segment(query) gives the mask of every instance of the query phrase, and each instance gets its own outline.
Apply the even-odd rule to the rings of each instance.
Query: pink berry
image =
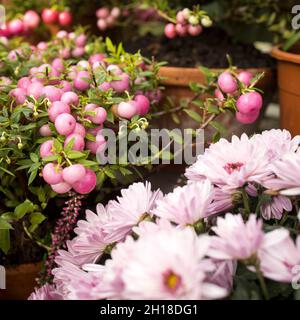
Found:
[[[108,17],[110,13],[109,9],[105,7],[101,8],[99,8],[96,12],[97,19],[98,18],[102,18],[104,19]]]
[[[116,80],[111,82],[111,87],[117,92],[123,92],[127,90],[129,90],[129,76],[125,73],[124,73],[120,75],[121,80]]]
[[[61,100],[61,101],[69,105],[73,105],[77,106],[79,102],[79,98],[77,94],[74,92],[66,92],[62,95]]]
[[[95,111],[95,116],[90,116],[89,119],[95,124],[103,124],[107,117],[107,113],[105,109],[102,107],[98,107],[93,110],[94,113]]]
[[[85,146],[84,137],[82,135],[78,134],[73,132],[74,133],[69,134],[66,139],[64,143],[64,147],[65,146],[73,139],[74,139],[74,141],[73,145],[72,150],[79,151],[83,151]]]
[[[182,24],[184,24],[186,21],[185,17],[182,11],[178,11],[176,15],[176,19],[177,23]]]
[[[96,136],[96,141],[87,141],[86,146],[89,151],[93,154],[97,154],[97,152],[99,152],[103,151],[106,145],[106,141],[104,137],[104,135],[103,137],[99,131]]]
[[[107,91],[111,88],[111,84],[108,82],[104,82],[97,87],[102,91]]]
[[[32,96],[36,99],[39,99],[42,94],[43,88],[44,88],[42,84],[38,82],[34,82],[30,84],[29,84],[27,88],[27,94],[28,96]]]
[[[75,38],[75,44],[79,47],[83,47],[86,43],[86,38],[87,38],[85,34],[81,34]]]
[[[57,184],[51,185],[52,190],[59,194],[63,194],[69,192],[72,188],[72,186],[65,182],[62,182]]]
[[[53,150],[53,140],[48,140],[44,142],[43,142],[40,147],[40,157],[43,158],[53,155],[52,148]]]
[[[202,27],[199,25],[188,25],[188,33],[192,36],[198,36],[202,31]]]
[[[52,62],[52,67],[59,71],[59,72],[63,72],[65,68],[64,66],[63,59],[59,58],[55,58]]]
[[[54,86],[48,85],[50,86],[45,86],[43,89],[42,94],[52,102],[59,101],[62,95],[62,93],[61,89],[57,88]]]
[[[33,29],[37,28],[40,22],[40,18],[38,14],[34,11],[33,10],[29,10],[24,14],[23,21],[25,26],[29,29]]]
[[[90,103],[86,105],[84,109],[86,111],[93,111],[96,109],[94,108],[100,107],[98,105],[91,103]]]
[[[31,83],[31,81],[29,77],[23,77],[19,79],[17,84],[18,88],[23,88],[21,89],[27,90],[28,87]]]
[[[73,134],[78,134],[82,136],[84,138],[86,134],[86,131],[83,125],[79,123],[76,123],[75,130],[74,128]]]
[[[223,93],[234,93],[237,89],[237,83],[233,76],[232,76],[230,72],[224,71],[226,72],[221,73],[218,78],[218,84]]]
[[[71,83],[65,80],[62,80],[60,83],[60,89],[62,90],[63,94],[67,92],[70,92],[72,90],[72,86]]]
[[[75,79],[74,80],[74,87],[79,90],[82,91],[87,90],[90,86],[89,82],[90,80],[90,76],[88,72],[86,71],[79,71]]]
[[[89,63],[92,65],[96,62],[101,62],[103,61],[105,57],[104,54],[98,53],[100,54],[95,54],[91,55],[89,59]]]
[[[59,50],[59,56],[62,58],[66,59],[70,58],[71,54],[71,50],[68,48],[63,48]]]
[[[115,76],[122,75],[123,72],[122,71],[119,66],[113,64],[109,65],[106,69],[106,71],[110,73],[110,74]]]
[[[54,102],[53,102],[48,110],[49,119],[53,122],[55,121],[57,117],[61,114],[70,114],[71,112],[70,106],[64,102],[60,101],[56,101]]]
[[[48,124],[44,124],[46,125],[41,126],[39,130],[40,135],[45,137],[53,135],[52,134],[51,130]]]
[[[137,113],[142,116],[148,113],[148,112],[150,108],[150,102],[148,98],[146,96],[142,95],[139,95],[135,96],[134,100],[136,103],[137,109]]]
[[[76,47],[76,48],[72,50],[72,56],[78,58],[76,57],[80,57],[84,55],[85,51],[83,47]]]
[[[62,26],[67,26],[71,24],[72,20],[72,14],[68,11],[62,11],[64,12],[60,12],[58,17],[59,23]]]
[[[42,50],[42,51],[47,49],[48,45],[46,42],[39,42],[37,46],[37,49]]]
[[[57,22],[58,18],[58,12],[56,10],[48,8],[44,8],[42,12],[42,20],[43,20],[45,24],[52,24],[56,22]]]
[[[90,134],[94,135],[96,137],[98,133],[100,134],[103,128],[103,125],[101,125],[95,128],[91,128],[87,130],[89,131],[86,131]]]
[[[86,174],[86,170],[84,166],[81,164],[75,164],[68,167],[64,168],[62,174],[64,181],[71,185],[78,181],[79,181],[84,178]]]
[[[25,89],[19,88],[14,88],[16,89],[12,89],[9,93],[10,96],[14,98],[16,103],[17,103],[17,105],[23,104],[25,102],[26,98],[26,93]]]
[[[80,180],[76,182],[72,185],[74,190],[78,193],[81,194],[87,194],[91,192],[96,186],[97,180],[96,174],[92,170],[88,169],[86,169],[86,173],[84,177]]]
[[[101,19],[100,18],[97,22],[97,27],[98,25],[99,30],[103,31],[107,29],[108,25],[106,21],[107,20]]]
[[[16,35],[22,33],[24,30],[24,25],[22,20],[18,19],[14,19],[8,23],[9,32],[13,35]]]
[[[55,120],[55,127],[57,131],[59,134],[67,136],[71,134],[74,130],[76,125],[76,121],[74,117],[68,113],[63,113],[59,115],[58,115],[56,119]]]
[[[113,7],[110,14],[115,18],[118,18],[120,16],[121,12],[121,10],[117,7]]]
[[[166,37],[170,39],[171,39],[175,38],[177,34],[176,33],[175,25],[171,23],[168,23],[165,27],[164,32]]]
[[[260,110],[262,106],[263,102],[262,95],[257,92],[253,91],[248,93],[243,94],[238,98],[237,103],[237,107],[239,111],[240,112],[244,114],[250,114]]]
[[[253,77],[252,73],[247,71],[243,71],[239,73],[237,77],[241,82],[247,86],[249,86],[251,82],[251,80]]]
[[[133,116],[137,114],[138,110],[137,103],[134,101],[129,101],[127,102],[122,102],[118,105],[117,110],[118,115],[123,118],[127,119],[131,119]]]
[[[47,164],[46,164],[42,171],[42,174],[45,181],[49,184],[57,184],[63,182],[62,170],[61,169],[58,165],[54,165],[53,163],[49,163]]]
[[[68,32],[64,30],[60,30],[56,35],[56,38],[59,39],[64,39],[68,38]]]
[[[244,124],[249,124],[255,122],[259,116],[259,111],[249,114],[246,114],[239,112],[236,113],[236,119],[240,122]]]
[[[225,99],[223,94],[219,89],[215,89],[214,93],[216,98],[222,101]]]
[[[81,68],[79,69],[88,70],[90,67],[90,65],[88,61],[86,60],[82,60],[78,62],[77,65],[79,67]]]
[[[175,29],[176,29],[176,33],[180,36],[186,36],[188,32],[188,28],[187,25],[180,24],[176,24]]]

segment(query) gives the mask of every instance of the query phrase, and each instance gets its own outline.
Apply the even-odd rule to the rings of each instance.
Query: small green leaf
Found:
[[[0,249],[6,254],[7,254],[10,248],[10,233],[9,229],[0,229]]]
[[[3,219],[1,215],[0,217],[0,230],[9,229],[13,229],[13,228],[9,222],[7,222],[4,218]]]
[[[17,206],[14,211],[14,215],[17,220],[21,219],[22,218],[28,213],[32,212],[34,208],[34,205],[30,200],[26,199],[25,201]]]
[[[31,158],[32,162],[37,163],[39,160],[39,156],[38,158],[37,154],[33,153],[30,153],[30,160]]]
[[[45,217],[41,212],[33,212],[30,216],[30,223],[33,225],[38,225],[46,219],[46,215]]]
[[[200,123],[202,121],[202,117],[196,112],[194,110],[188,109],[187,109],[182,110],[190,117],[194,120]]]
[[[68,152],[67,155],[69,159],[78,159],[86,156],[86,154],[82,152],[73,150],[72,150]]]

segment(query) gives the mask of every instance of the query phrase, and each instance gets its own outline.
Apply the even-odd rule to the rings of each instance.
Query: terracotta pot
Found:
[[[194,82],[201,84],[205,84],[205,76],[199,68],[189,68],[167,67],[161,67],[159,75],[167,79],[160,81],[165,88],[164,94],[171,97],[176,104],[183,98],[187,99],[193,97],[194,93],[189,89],[189,83]],[[223,125],[227,128],[227,132],[228,136],[235,134],[240,135],[243,131],[249,134],[254,132],[258,124],[258,120],[255,124],[246,125],[239,123],[232,114],[227,113],[218,117],[218,121],[221,121]],[[254,74],[261,72],[265,72],[265,76],[260,80],[257,86],[264,91],[271,91],[269,90],[275,84],[272,75],[272,70],[269,68],[251,68],[253,69],[246,69]],[[181,128],[197,128],[197,123],[182,111],[180,115],[181,124],[179,126]],[[171,129],[178,126],[170,119],[170,115],[159,118],[159,127],[163,127]],[[264,97],[265,105],[268,100],[265,93]],[[199,112],[199,108],[191,106],[194,110]],[[214,71],[221,72],[223,69],[214,69]],[[210,135],[209,130],[206,130],[206,134]]]
[[[6,290],[0,290],[0,300],[26,300],[36,285],[35,279],[37,278],[38,274],[41,269],[41,263],[37,263],[33,264],[22,264],[14,267],[10,266],[6,268]]]
[[[286,129],[290,131],[294,135],[300,134],[300,127],[299,123],[300,117],[300,47],[295,47],[292,53],[282,51],[278,47],[274,47],[271,54],[277,59],[278,71],[279,101],[280,99],[280,121],[281,127]]]

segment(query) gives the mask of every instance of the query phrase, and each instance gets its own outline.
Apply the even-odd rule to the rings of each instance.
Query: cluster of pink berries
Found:
[[[18,36],[26,34],[31,31],[38,27],[40,20],[38,13],[32,10],[30,10],[26,12],[22,18],[15,18],[7,22],[7,23],[4,28],[0,28],[0,36],[7,37]]]
[[[96,17],[98,18],[97,25],[99,29],[99,30],[104,31],[108,29],[113,27],[115,25],[116,21],[119,17],[121,15],[121,11],[118,7],[114,7],[111,9],[110,9],[106,7],[101,7],[103,8],[99,8],[96,12]]]
[[[107,118],[107,111],[104,107],[91,103],[82,105],[80,95],[91,88],[97,88],[103,92],[110,90],[115,94],[124,94],[132,89],[129,75],[122,70],[118,65],[108,64],[104,61],[104,54],[98,53],[90,56],[88,60],[83,60],[67,68],[62,58],[55,58],[51,64],[43,64],[38,67],[34,67],[29,70],[29,75],[18,80],[17,87],[11,90],[9,94],[17,105],[25,104],[33,110],[33,116],[36,120],[39,116],[39,108],[28,97],[45,104],[49,122],[40,127],[40,135],[50,138],[40,145],[40,157],[44,159],[50,156],[56,156],[60,154],[55,147],[54,138],[58,135],[64,139],[64,148],[71,144],[72,150],[82,152],[88,151],[92,155],[102,151],[106,145],[106,140],[102,134],[103,124]],[[43,177],[56,193],[66,193],[72,189],[81,194],[87,194],[95,188],[97,181],[95,172],[79,163],[70,165],[64,168],[59,164],[55,162],[45,164],[42,173]],[[142,92],[135,92],[135,96],[129,96],[118,104],[112,106],[112,112],[120,118],[129,119],[136,115],[143,116],[149,112],[150,106],[150,99]],[[97,76],[98,71],[105,72],[109,80],[98,83]],[[152,96],[157,99],[159,94],[158,92]]]
[[[202,31],[204,27],[211,27],[212,23],[211,19],[206,15],[201,17],[193,13],[190,9],[186,8],[177,12],[176,19],[176,23],[168,23],[165,27],[164,33],[166,37],[172,39],[177,36],[181,36],[181,37],[189,35],[194,36],[198,36]]]
[[[256,121],[258,117],[263,104],[263,100],[261,94],[257,92],[252,88],[249,87],[251,83],[253,76],[249,71],[243,71],[236,75],[233,72],[225,71],[219,75],[218,80],[218,86],[219,88],[215,90],[215,95],[217,99],[221,102],[225,100],[224,94],[230,95],[236,99],[236,104],[237,110],[236,117],[239,122],[246,124],[252,123]],[[244,87],[240,92],[239,87],[239,81]]]
[[[72,14],[68,11],[65,10],[60,12],[53,8],[44,8],[42,12],[42,19],[45,24],[58,24],[61,26],[69,26],[72,22]]]

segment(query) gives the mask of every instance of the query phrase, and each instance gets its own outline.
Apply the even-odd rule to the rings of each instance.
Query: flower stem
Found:
[[[249,214],[250,214],[250,208],[248,198],[248,196],[245,189],[243,187],[242,192],[242,197],[245,210],[246,213]]]
[[[256,263],[255,266],[255,268],[258,280],[263,294],[265,300],[269,300],[269,295],[268,290],[266,285],[265,280],[261,271],[258,263]]]

